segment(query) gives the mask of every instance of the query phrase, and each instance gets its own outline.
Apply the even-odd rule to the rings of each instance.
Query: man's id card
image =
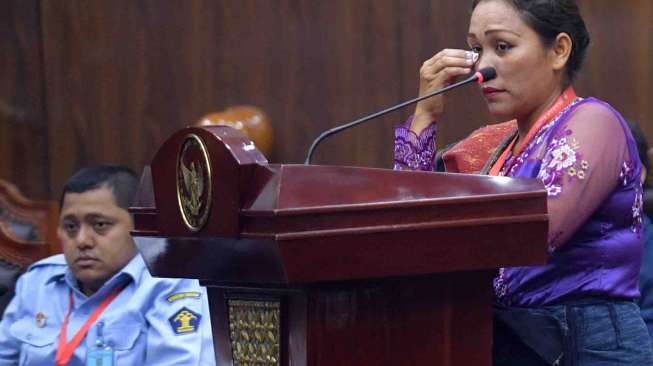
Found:
[[[88,352],[86,359],[86,366],[113,366],[113,349],[109,347],[105,348],[99,348]]]

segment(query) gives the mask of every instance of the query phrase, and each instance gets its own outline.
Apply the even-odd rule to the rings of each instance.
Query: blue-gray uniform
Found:
[[[115,365],[214,365],[215,361],[206,291],[196,280],[155,278],[150,275],[141,256],[137,254],[124,268],[110,279],[93,296],[87,297],[80,290],[62,255],[53,256],[33,264],[17,283],[15,296],[7,308],[0,324],[0,365],[54,365],[61,327],[69,307],[71,288],[74,302],[66,333],[68,343],[103,300],[119,286],[125,286],[121,293],[113,300],[88,331],[86,337],[76,349],[68,365],[86,365],[86,353],[102,344],[111,346]]]

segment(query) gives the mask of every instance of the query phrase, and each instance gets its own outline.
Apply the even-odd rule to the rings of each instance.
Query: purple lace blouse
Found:
[[[623,118],[608,104],[594,98],[579,98],[540,130],[520,155],[508,157],[500,174],[511,177],[536,178],[542,181],[548,194],[549,230],[548,240],[549,258],[543,266],[501,268],[493,284],[498,302],[513,306],[539,306],[591,297],[622,299],[633,299],[639,297],[638,278],[642,248],[642,189],[640,179],[641,167],[635,143]],[[433,170],[434,166],[436,128],[434,122],[418,136],[410,132],[411,119],[397,127],[395,137],[395,169]]]

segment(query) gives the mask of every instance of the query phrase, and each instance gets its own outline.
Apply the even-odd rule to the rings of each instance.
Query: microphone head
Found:
[[[495,78],[497,74],[496,75],[496,70],[492,67],[487,67],[480,70],[475,74],[478,78],[478,83],[481,84],[485,82],[489,81]]]

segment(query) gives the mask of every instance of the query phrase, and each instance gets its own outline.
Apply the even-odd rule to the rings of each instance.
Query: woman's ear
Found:
[[[571,54],[573,43],[572,39],[570,37],[567,33],[560,33],[556,38],[552,47],[551,50],[553,61],[552,65],[554,70],[558,71],[564,69]]]

